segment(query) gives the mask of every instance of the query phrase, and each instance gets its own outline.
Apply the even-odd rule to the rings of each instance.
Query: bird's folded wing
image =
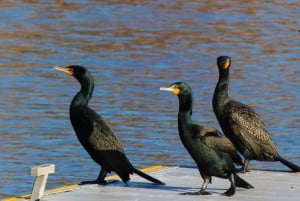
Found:
[[[253,111],[253,109],[246,105],[240,103],[239,107],[234,108],[228,112],[228,119],[230,123],[231,129],[235,135],[236,139],[237,139],[245,145],[251,152],[257,156],[261,156],[265,155],[264,151],[268,150],[271,153],[277,153],[276,148],[274,144],[271,139],[270,135],[266,129],[264,124],[259,115]]]
[[[99,150],[114,150],[122,152],[124,152],[122,147],[120,143],[114,134],[113,131],[107,124],[99,115],[95,122],[93,122],[94,126],[94,128],[90,136],[89,137],[90,142],[94,149]]]

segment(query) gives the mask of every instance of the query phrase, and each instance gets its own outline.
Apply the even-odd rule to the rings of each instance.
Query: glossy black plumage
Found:
[[[202,126],[194,123],[191,118],[193,102],[192,91],[188,84],[181,82],[177,82],[166,88],[162,87],[159,89],[170,91],[177,95],[179,99],[178,125],[179,135],[184,146],[194,160],[204,181],[200,192],[186,193],[184,194],[209,194],[206,190],[207,185],[211,182],[211,177],[214,176],[230,180],[232,186],[223,195],[232,196],[235,192],[235,186],[246,188],[253,188],[251,185],[239,177],[236,173],[237,171],[233,163],[242,164],[242,161],[233,144],[216,129],[211,127]]]
[[[76,78],[81,83],[81,89],[72,100],[70,107],[70,118],[71,122],[79,141],[89,154],[93,160],[101,166],[101,170],[97,179],[92,182],[104,184],[106,183],[105,178],[108,172],[115,171],[125,184],[130,179],[129,174],[135,173],[148,180],[156,184],[164,184],[164,183],[134,168],[126,156],[120,143],[107,123],[94,111],[88,107],[88,103],[92,96],[94,85],[93,77],[87,69],[81,66],[72,65],[67,67],[55,67],[56,70],[62,71]],[[89,181],[84,183],[90,183]]]
[[[230,57],[224,56],[217,57],[217,64],[219,71],[219,79],[214,92],[213,101],[213,109],[216,116],[225,136],[229,138],[238,150],[245,158],[244,171],[247,171],[249,160],[272,161],[279,161],[294,171],[300,171],[300,167],[282,158],[277,151],[275,146],[271,139],[270,135],[265,127],[264,123],[258,114],[249,106],[232,99],[228,96],[229,74],[229,70],[231,65],[231,61]]]

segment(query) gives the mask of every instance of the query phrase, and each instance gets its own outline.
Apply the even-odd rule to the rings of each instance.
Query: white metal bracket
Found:
[[[31,194],[30,201],[35,201],[40,199],[43,195],[46,185],[47,179],[49,174],[51,174],[55,172],[55,165],[53,164],[45,164],[43,165],[31,167],[30,174],[31,176],[35,176],[36,177],[35,180],[33,187],[32,193]]]

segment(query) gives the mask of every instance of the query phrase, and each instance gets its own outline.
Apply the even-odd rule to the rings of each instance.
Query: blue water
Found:
[[[68,110],[70,102],[80,86],[75,79],[51,68],[56,65],[80,64],[89,68],[95,79],[95,90],[90,106],[103,116],[110,124],[123,145],[128,157],[136,167],[141,168],[156,164],[171,165],[195,165],[178,139],[177,120],[178,99],[170,93],[158,91],[160,86],[166,86],[176,81],[184,81],[189,83],[194,91],[195,102],[193,119],[204,124],[219,128],[212,111],[211,101],[213,92],[217,79],[216,57],[220,55],[232,56],[230,95],[236,99],[253,106],[264,120],[281,155],[300,165],[300,90],[300,71],[299,67],[300,59],[300,15],[298,1],[246,3],[241,0],[238,4],[227,0],[217,1],[121,1],[96,1],[90,0],[66,1],[23,1],[0,2],[0,28],[1,54],[0,83],[0,137],[1,141],[0,154],[0,199],[8,196],[25,194],[31,191],[33,180],[28,174],[31,166],[47,163],[56,164],[56,172],[48,178],[47,188],[51,188],[95,178],[98,174],[99,168],[89,157],[78,142],[69,121]],[[274,169],[287,169],[279,163],[259,162],[252,161],[251,168]]]

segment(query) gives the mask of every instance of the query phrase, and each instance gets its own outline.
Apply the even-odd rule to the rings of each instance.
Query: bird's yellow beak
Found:
[[[54,69],[60,71],[64,72],[72,76],[74,75],[73,69],[72,68],[57,66],[55,66]]]
[[[173,85],[169,87],[160,87],[160,90],[169,91],[170,91],[177,95],[180,93],[180,89],[179,89],[175,86]]]

